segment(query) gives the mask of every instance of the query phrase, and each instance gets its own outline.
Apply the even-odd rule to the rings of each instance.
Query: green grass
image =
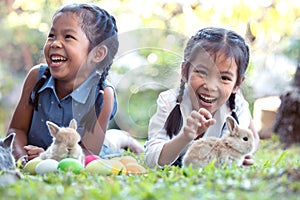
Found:
[[[141,175],[129,175],[131,176],[118,175],[104,176],[87,174],[86,172],[76,175],[69,172],[34,176],[25,175],[23,179],[19,180],[14,184],[0,189],[1,198],[6,200],[13,199],[77,199],[129,199],[182,199],[186,200],[195,199],[274,199],[299,199],[300,191],[300,147],[296,145],[285,150],[275,137],[271,139],[262,141],[260,149],[255,156],[256,164],[250,167],[239,167],[235,166],[218,168],[210,165],[203,169],[197,170],[193,170],[190,168],[167,167],[163,169],[147,169],[147,174]],[[142,155],[137,158],[142,161]]]

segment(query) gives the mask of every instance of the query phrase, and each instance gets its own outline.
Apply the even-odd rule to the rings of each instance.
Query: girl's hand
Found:
[[[208,128],[216,123],[216,120],[212,118],[212,117],[211,113],[207,110],[203,108],[200,108],[198,112],[196,111],[192,111],[190,116],[187,118],[187,122],[186,125],[183,130],[183,134],[190,140],[192,140],[199,136],[202,136],[207,129]]]
[[[249,166],[254,164],[254,161],[251,155],[246,155],[244,159],[243,164],[245,166]]]
[[[28,161],[29,161],[39,156],[40,153],[44,151],[44,149],[36,146],[30,145],[26,145],[28,146],[24,146],[24,148],[27,153],[28,157]]]

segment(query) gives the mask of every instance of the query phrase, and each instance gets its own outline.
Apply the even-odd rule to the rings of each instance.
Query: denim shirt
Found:
[[[28,135],[28,144],[38,146],[47,149],[52,142],[52,137],[50,133],[46,124],[46,121],[50,121],[56,124],[60,127],[68,127],[71,120],[75,118],[78,126],[77,130],[82,138],[83,136],[85,127],[79,123],[84,115],[89,111],[92,106],[94,106],[95,99],[97,95],[101,95],[100,110],[103,104],[103,95],[99,94],[99,88],[97,84],[100,78],[100,74],[98,72],[94,72],[77,88],[71,93],[65,97],[59,100],[56,93],[55,89],[54,80],[52,76],[50,76],[39,90],[38,93],[39,93],[38,110],[34,110],[32,118],[31,125]],[[114,107],[110,117],[111,120],[116,112],[117,106],[116,95],[114,95]],[[40,79],[44,72],[47,67],[46,65],[41,65],[39,71],[38,80]],[[104,83],[104,88],[109,86],[113,88],[111,84],[106,81]],[[34,93],[32,93],[30,98],[34,98]]]

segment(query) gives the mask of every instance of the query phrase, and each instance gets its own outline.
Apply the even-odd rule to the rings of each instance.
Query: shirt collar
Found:
[[[97,72],[94,72],[77,88],[70,94],[63,98],[64,99],[70,96],[76,101],[79,103],[84,104],[85,104],[88,98],[91,94],[95,94],[98,82],[100,78],[101,75]],[[50,77],[43,86],[39,89],[39,93],[47,89],[51,89],[57,98],[56,90],[55,92],[54,80],[52,76],[50,76]],[[92,92],[93,89],[95,92]]]

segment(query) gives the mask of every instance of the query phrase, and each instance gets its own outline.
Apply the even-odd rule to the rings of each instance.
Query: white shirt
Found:
[[[148,139],[145,145],[145,161],[148,167],[158,166],[158,160],[164,144],[170,140],[169,136],[168,136],[164,127],[165,122],[169,114],[172,110],[176,104],[176,100],[178,95],[178,89],[171,89],[160,93],[160,94],[157,100],[157,111],[150,120],[148,130]],[[231,112],[228,106],[224,103],[219,109],[213,116],[214,119],[216,119],[216,124],[208,128],[203,137],[213,136],[216,137],[221,137],[226,130],[227,132],[227,126],[223,131],[222,129],[228,115],[231,115]],[[236,113],[238,117],[240,126],[244,128],[248,128],[251,120],[251,116],[248,103],[241,94],[236,94],[235,103],[236,101]],[[185,89],[182,101],[180,105],[183,121],[183,127],[185,126],[187,118],[193,110],[191,101],[188,95],[187,89]],[[183,129],[181,129],[178,134],[178,135],[182,133]],[[182,154],[187,150],[185,149]],[[175,159],[173,162],[177,160]]]

